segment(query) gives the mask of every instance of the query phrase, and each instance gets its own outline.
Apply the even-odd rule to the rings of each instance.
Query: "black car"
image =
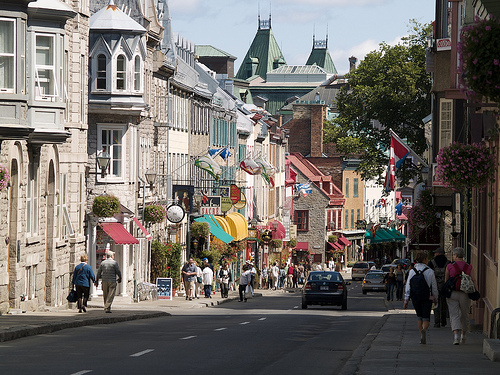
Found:
[[[351,283],[345,281],[339,272],[329,271],[311,271],[302,291],[302,309],[306,309],[308,305],[318,304],[321,305],[334,305],[341,306],[342,310],[347,310],[347,286]]]

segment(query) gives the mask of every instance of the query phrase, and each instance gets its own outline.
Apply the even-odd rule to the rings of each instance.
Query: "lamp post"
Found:
[[[97,153],[96,158],[97,164],[101,171],[101,178],[105,178],[110,161],[110,156],[106,151],[102,150]]]
[[[142,223],[144,226],[145,220],[144,221],[145,206],[145,192],[146,184],[148,184],[150,190],[153,189],[157,174],[154,170],[146,170],[145,175],[146,183],[142,183],[143,196],[142,209],[143,207],[142,214]]]

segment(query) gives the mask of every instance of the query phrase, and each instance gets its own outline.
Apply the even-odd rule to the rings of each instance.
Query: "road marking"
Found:
[[[218,328],[213,331],[220,331],[228,329],[224,327],[222,328]]]
[[[94,370],[84,370],[77,372],[70,375],[81,375],[92,372]]]
[[[198,337],[196,336],[186,336],[188,337],[179,338],[182,340],[186,340]]]
[[[245,325],[250,323],[251,322],[248,321],[240,323],[240,325]]]
[[[148,349],[131,355],[129,356],[133,357],[138,357],[151,352],[155,350],[153,349]]]
[[[268,319],[264,317],[262,318],[260,318],[259,321],[262,321]]]
[[[296,309],[300,306],[297,306],[299,305],[295,306],[292,308]]]

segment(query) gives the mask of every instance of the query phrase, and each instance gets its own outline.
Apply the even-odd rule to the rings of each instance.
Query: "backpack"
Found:
[[[412,299],[413,303],[420,302],[428,301],[430,294],[430,288],[425,278],[424,273],[430,267],[425,267],[422,271],[418,271],[415,267],[414,272],[416,273],[411,277],[410,282],[410,298]]]
[[[449,263],[449,261],[447,261],[444,267],[439,267],[433,258],[431,261],[432,262],[435,275],[437,284],[438,290],[442,289],[445,283],[445,274],[446,268]]]
[[[475,289],[473,281],[471,276],[465,272],[464,273],[464,269],[468,266],[470,267],[470,265],[466,264],[461,272],[457,264],[453,262],[453,265],[457,273],[458,277],[457,276],[456,286],[455,290],[460,291],[462,291],[468,294],[469,293],[474,293]],[[470,269],[469,267],[469,271],[470,273]]]

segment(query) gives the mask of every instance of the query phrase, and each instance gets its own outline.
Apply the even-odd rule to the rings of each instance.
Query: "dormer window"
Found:
[[[116,70],[116,89],[119,90],[126,90],[126,60],[124,55],[122,54],[117,57]]]
[[[55,101],[58,95],[56,76],[55,55],[55,35],[45,34],[37,34],[35,37],[36,42],[35,73],[35,92],[36,100],[48,100]]]
[[[97,58],[97,81],[96,86],[97,90],[106,90],[107,86],[107,59],[105,55],[103,54],[99,54]]]
[[[140,91],[141,89],[141,58],[138,56],[135,57],[134,72],[134,90],[136,91]]]

